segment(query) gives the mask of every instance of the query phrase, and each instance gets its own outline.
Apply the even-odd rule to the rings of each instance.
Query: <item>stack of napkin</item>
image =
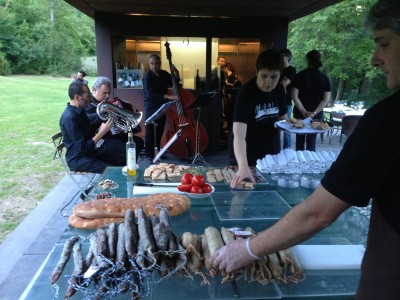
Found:
[[[332,164],[336,160],[338,153],[331,151],[311,151],[307,150],[301,151],[296,151],[290,148],[288,148],[275,155],[268,154],[263,158],[257,160],[256,168],[263,173],[294,173],[298,174],[307,173],[318,173],[325,172]]]

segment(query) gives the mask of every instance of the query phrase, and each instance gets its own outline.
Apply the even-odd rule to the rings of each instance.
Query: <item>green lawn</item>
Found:
[[[52,160],[54,149],[50,136],[59,130],[59,119],[68,101],[68,86],[72,79],[59,77],[43,76],[0,76],[0,102],[2,109],[0,120],[0,168],[1,172],[0,181],[0,242],[2,242],[8,233],[14,229],[19,223],[45,196],[59,181],[64,175],[64,171],[59,160]],[[91,84],[94,78],[87,78]]]

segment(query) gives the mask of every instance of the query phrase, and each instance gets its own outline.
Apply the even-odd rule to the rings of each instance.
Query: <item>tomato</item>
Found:
[[[181,183],[184,184],[191,184],[191,183],[193,176],[191,173],[186,173],[182,176],[181,181]]]
[[[193,193],[198,194],[203,193],[203,189],[199,186],[197,186],[193,185],[190,190],[190,193]]]
[[[203,185],[202,188],[204,193],[211,193],[212,191],[212,186],[209,184],[207,183]]]
[[[184,192],[189,192],[192,186],[192,184],[181,184],[183,185],[178,185],[177,187],[179,191]]]
[[[191,182],[193,186],[197,186],[201,187],[202,186],[206,183],[205,179],[203,175],[198,175],[200,174],[193,176],[193,177],[191,181]]]

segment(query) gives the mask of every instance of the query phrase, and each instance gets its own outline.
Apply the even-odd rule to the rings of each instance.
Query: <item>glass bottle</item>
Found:
[[[195,79],[195,86],[196,84],[195,88],[197,89],[200,89],[200,82],[199,69],[197,69],[197,73]]]
[[[135,176],[136,174],[136,145],[134,141],[133,140],[133,132],[129,131],[131,132],[128,132],[128,141],[126,145],[126,149],[127,169],[127,175],[130,176]]]

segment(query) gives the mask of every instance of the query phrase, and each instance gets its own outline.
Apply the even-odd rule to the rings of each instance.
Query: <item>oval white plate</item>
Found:
[[[215,190],[214,186],[211,185],[212,189],[213,190],[209,193],[190,193],[186,192],[185,194],[189,197],[195,199],[201,199],[206,198],[212,194]]]

